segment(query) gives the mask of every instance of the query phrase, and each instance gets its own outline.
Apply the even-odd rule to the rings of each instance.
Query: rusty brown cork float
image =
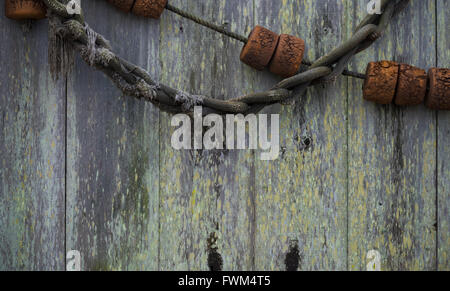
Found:
[[[364,83],[363,90],[364,99],[380,104],[388,104],[392,103],[395,95],[397,82],[398,78],[399,68],[399,64],[395,62],[389,61],[381,61],[379,62],[370,62],[367,67],[366,78]]]
[[[290,35],[285,34],[281,34],[279,40],[278,45],[269,66],[270,71],[273,73],[286,78],[293,76],[298,72],[302,62],[305,49],[305,42],[303,39]]]
[[[46,7],[41,0],[5,0],[5,13],[8,18],[17,20],[28,19],[33,19],[37,20],[42,19],[46,17]]]
[[[401,106],[408,106],[417,105],[423,103],[427,92],[427,73],[425,70],[406,64],[400,64],[398,77],[397,90],[395,98],[395,104]]]
[[[436,110],[450,110],[450,69],[440,68],[431,68],[428,73],[429,84],[429,88],[425,103],[427,107]]]
[[[167,4],[168,0],[108,0],[108,2],[112,4],[122,11],[127,12],[132,11],[135,15],[140,16],[157,19],[161,16]]]
[[[109,3],[115,6],[121,10],[125,12],[129,12],[132,10],[133,6],[135,0],[107,0]]]
[[[274,53],[278,43],[279,35],[261,26],[256,26],[252,31],[249,36],[248,42],[246,44],[243,48],[240,55],[240,60],[244,63],[258,70],[263,70],[269,63]]]
[[[261,26],[256,26],[251,32],[248,38],[237,36],[238,39],[245,43],[240,55],[241,61],[250,66],[258,70],[264,70],[268,65],[271,72],[285,78],[293,76],[299,71],[305,50],[305,43],[303,39],[291,35],[283,34],[279,35]],[[136,15],[158,19],[166,8],[178,14],[185,16],[198,23],[204,23],[194,16],[187,14],[173,7],[168,7],[168,0],[108,0],[108,2],[114,5],[123,11],[127,12],[131,11]],[[211,23],[208,27],[219,32],[224,33],[222,29]],[[231,35],[236,38],[236,34]]]
[[[163,12],[165,7],[166,7],[168,0],[136,0],[136,1],[132,9],[132,11],[135,15],[153,18],[158,19],[161,15]]]
[[[390,104],[393,100],[396,105],[403,106],[408,106],[422,104],[425,100],[425,105],[431,109],[436,110],[450,110],[450,69],[442,68],[431,68],[427,74],[425,70],[406,64],[399,64],[389,61],[382,61],[369,63],[367,67],[366,78],[363,89],[364,99],[381,104]]]
[[[401,64],[391,61],[381,61],[368,63],[365,77],[360,74],[350,74],[359,78],[365,78],[363,93],[365,99],[380,104],[387,104],[394,103],[399,106],[406,106],[417,105],[424,102],[427,107],[437,110],[450,110],[450,70],[442,68],[431,68],[427,74],[425,70],[406,64]],[[219,32],[239,40],[245,43],[240,56],[242,62],[258,70],[262,70],[267,67],[273,73],[286,78],[292,77],[299,71],[305,50],[305,42],[300,38],[291,35],[283,34],[279,35],[261,26],[256,26],[247,38],[228,32],[213,24],[203,22],[195,17],[169,5],[167,0],[106,0],[124,12],[132,12],[136,15],[153,18],[159,18],[166,7],[172,11]],[[7,17],[14,19],[41,19],[46,17],[46,7],[43,0],[5,0],[5,13]]]

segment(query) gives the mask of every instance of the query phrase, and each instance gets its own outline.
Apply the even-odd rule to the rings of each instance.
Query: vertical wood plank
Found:
[[[252,152],[208,151],[175,151],[170,145],[171,135],[175,129],[170,126],[171,116],[165,113],[161,123],[161,235],[160,250],[162,270],[207,270],[221,262],[208,261],[208,240],[212,234],[218,238],[217,243],[213,246],[221,256],[224,270],[247,270],[252,268],[251,253],[251,236],[253,208],[251,206],[252,182],[251,168],[253,161]],[[161,61],[163,65],[162,80],[176,88],[193,93],[208,95],[222,99],[231,98],[252,87],[247,74],[238,60],[241,44],[169,12],[162,17],[162,44]],[[225,23],[231,29],[237,31],[245,31],[252,19],[252,1],[227,0],[214,5],[205,0],[192,2],[174,1],[172,4],[216,23]]]
[[[70,78],[68,92],[67,185],[67,250],[80,250],[82,257],[82,270],[154,270],[158,269],[159,211],[159,120],[159,111],[152,105],[127,96],[121,96],[121,92],[114,87],[111,81],[88,66],[78,58],[75,71]],[[119,55],[148,69],[152,76],[158,76],[159,68],[159,22],[122,13],[105,1],[83,1],[86,20],[93,28],[111,41],[114,50]]]
[[[393,105],[383,106],[364,101],[362,97],[362,80],[350,79],[349,84],[349,195],[348,203],[349,217],[349,270],[365,270],[367,262],[366,254],[371,250],[377,250],[381,255],[381,270],[431,270],[436,268],[436,184],[436,114],[422,106],[402,108]],[[357,56],[352,70],[364,71],[368,62],[386,59],[411,64],[427,69],[435,63],[435,17],[435,1],[411,1],[410,5],[399,17],[394,20],[385,34],[372,48]],[[366,13],[366,5],[357,1],[351,5],[347,26],[354,28]]]
[[[197,239],[201,248],[212,248],[217,247],[217,253],[221,256],[223,263],[222,269],[236,271],[253,270],[253,235],[255,231],[254,210],[254,167],[253,152],[249,150],[213,150],[211,151],[197,151],[195,157],[194,180],[192,202],[194,209],[194,218],[197,212],[201,219],[199,227],[202,231]],[[220,99],[228,99],[250,92],[254,89],[251,79],[256,73],[252,70],[248,70],[239,60],[242,43],[201,27],[203,37],[209,43],[212,50],[204,62],[211,77],[212,86],[208,89],[208,83],[202,85],[202,92],[206,92]],[[200,14],[205,18],[221,24],[226,23],[230,30],[246,34],[252,25],[253,19],[253,0],[225,0],[212,5],[210,0],[196,1],[207,10]],[[208,269],[217,267],[217,259],[213,256],[208,257],[200,256],[201,261],[208,260]],[[209,246],[205,244],[212,233],[218,238],[216,245]],[[203,249],[200,254],[207,254]],[[213,250],[208,249],[208,255]]]
[[[346,270],[346,246],[347,232],[346,228],[347,146],[346,111],[347,105],[347,87],[345,79],[340,79],[334,83],[309,89],[306,96],[295,96],[296,102],[294,106],[274,107],[265,112],[280,113],[280,129],[282,152],[278,160],[270,162],[260,161],[258,156],[255,157],[256,163],[257,226],[255,260],[257,270],[284,270],[288,269],[313,270]],[[323,55],[342,41],[346,35],[345,20],[345,7],[342,1],[305,1],[288,1],[256,1],[257,23],[263,25],[278,33],[289,33],[305,39],[307,48],[305,58],[313,60]],[[278,80],[268,75],[260,77],[267,85],[263,86],[262,80],[258,86],[267,88]]]
[[[171,114],[161,113],[160,128],[160,155],[161,159],[160,180],[160,270],[207,270],[207,262],[205,258],[206,246],[199,237],[205,236],[205,229],[201,229],[199,212],[197,208],[209,206],[208,196],[194,198],[199,201],[198,205],[192,205],[194,200],[193,186],[194,151],[175,151],[171,145],[171,135],[174,130],[171,126]],[[162,69],[161,81],[180,90],[199,93],[205,88],[200,85],[211,84],[211,71],[202,60],[211,54],[210,42],[205,38],[200,27],[166,10],[161,19],[161,53],[160,58]],[[201,7],[196,2],[178,1],[172,1],[172,5],[198,13]]]
[[[65,258],[64,243],[64,143],[65,131],[64,127],[65,101],[65,77],[54,83],[49,73],[47,54],[48,47],[47,34],[48,26],[45,20],[29,24],[8,19],[4,15],[4,3],[0,9],[0,58],[2,62],[0,69],[0,270],[63,270]]]
[[[438,258],[438,270],[446,271],[450,270],[450,223],[449,219],[450,215],[450,166],[448,162],[450,159],[450,113],[442,111],[438,113],[438,153],[437,157],[438,207],[438,250],[437,254]],[[448,38],[448,33],[450,30],[450,2],[445,0],[437,0],[437,66],[448,68],[450,65],[450,42]]]

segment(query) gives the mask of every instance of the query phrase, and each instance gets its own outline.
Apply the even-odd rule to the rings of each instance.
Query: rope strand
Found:
[[[165,8],[183,17],[191,20],[198,24],[208,28],[234,39],[244,43],[248,43],[248,38],[244,36],[229,31],[218,25],[205,20],[188,12],[187,12],[169,4],[167,4]]]
[[[204,107],[206,112],[221,114],[232,113],[257,113],[266,106],[276,103],[287,104],[303,95],[308,86],[333,80],[346,67],[356,52],[362,51],[371,45],[375,40],[381,36],[388,23],[400,10],[404,9],[411,0],[383,0],[390,6],[387,14],[380,17],[382,21],[377,20],[360,27],[350,39],[345,41],[338,47],[316,61],[312,64],[305,60],[305,64],[310,65],[307,70],[293,77],[284,80],[270,90],[264,92],[251,94],[243,97],[226,100],[219,100],[211,97],[194,95],[187,93],[180,93],[181,91],[153,81],[147,71],[119,57],[112,51],[108,41],[101,34],[96,34],[96,42],[90,41],[86,29],[87,25],[81,16],[69,17],[61,7],[65,7],[57,0],[42,0],[51,12],[49,18],[59,18],[57,22],[62,24],[57,30],[59,35],[72,43],[85,62],[107,75],[124,94],[151,102],[161,110],[170,113],[178,113],[187,110],[191,110],[193,104],[201,103]],[[346,75],[364,78],[363,74],[345,71]],[[227,30],[209,23],[207,27],[214,27],[216,31],[223,32]],[[94,54],[93,65],[90,61],[89,51]],[[195,21],[203,25],[204,21]],[[395,10],[394,16],[390,13]],[[88,49],[90,42],[91,50]],[[196,16],[192,18],[199,20]],[[235,35],[227,31],[228,34]],[[372,35],[375,30],[376,35]]]
[[[221,26],[218,25],[201,18],[193,14],[176,7],[168,3],[166,6],[166,9],[173,12],[178,15],[182,17],[193,21],[198,24],[215,31],[221,34],[229,37],[239,41],[245,44],[248,42],[248,38],[244,36],[227,30]],[[348,71],[349,70],[343,70],[342,75],[348,76],[361,79],[365,79],[365,75],[361,73]],[[307,66],[311,66],[313,64],[310,62],[302,59],[302,64]]]

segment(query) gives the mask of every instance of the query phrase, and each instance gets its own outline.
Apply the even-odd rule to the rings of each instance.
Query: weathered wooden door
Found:
[[[363,101],[361,94],[362,81],[343,77],[334,83],[310,89],[305,96],[298,96],[295,106],[272,106],[265,111],[280,114],[282,154],[276,162],[261,161],[254,151],[175,151],[171,146],[170,115],[160,112],[150,104],[124,96],[101,73],[94,71],[77,58],[73,67],[56,82],[50,76],[47,56],[48,40],[46,20],[30,24],[5,19],[2,6],[0,12],[0,168],[0,270],[65,270],[66,252],[80,250],[83,270],[204,270],[220,268],[224,270],[365,270],[371,258],[366,255],[371,251],[379,252],[382,270],[449,270],[450,234],[449,210],[450,206],[450,113],[435,112],[420,106],[405,109],[393,106],[380,106]],[[186,91],[224,98],[267,89],[279,79],[267,72],[257,72],[239,62],[240,44],[166,11],[159,21],[125,15],[103,1],[82,1],[87,22],[110,40],[115,51],[121,56],[147,68],[155,78]],[[256,23],[276,31],[298,35],[307,41],[307,59],[314,60],[348,38],[366,12],[367,1],[303,0],[201,0],[193,1],[171,0],[173,4],[246,35]],[[384,37],[370,49],[356,57],[350,69],[363,72],[368,61],[389,59],[424,67],[448,67],[450,63],[450,44],[448,40],[450,0],[415,0],[392,24]]]

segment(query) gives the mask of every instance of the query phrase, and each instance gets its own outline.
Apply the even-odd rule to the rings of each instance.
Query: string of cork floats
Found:
[[[364,99],[380,104],[389,104],[393,103],[399,106],[411,106],[423,103],[431,109],[438,110],[450,110],[450,69],[442,68],[431,68],[428,73],[424,70],[407,64],[401,64],[391,61],[380,61],[378,62],[370,62],[367,67],[366,74],[366,78],[363,87],[363,93]]]

